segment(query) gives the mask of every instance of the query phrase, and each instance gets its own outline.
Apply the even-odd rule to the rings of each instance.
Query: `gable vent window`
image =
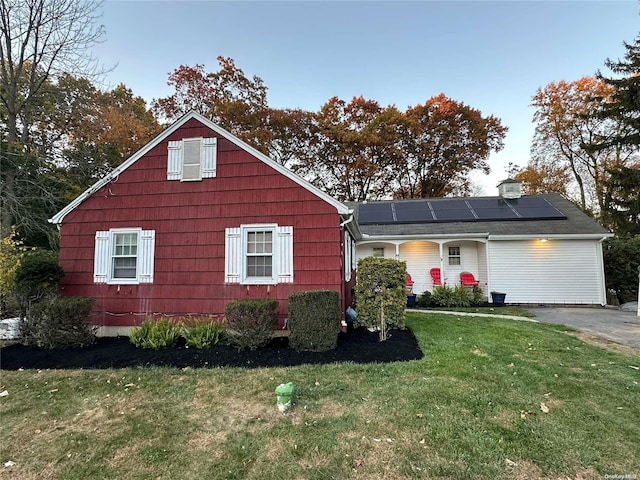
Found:
[[[192,181],[199,181],[205,178],[212,178],[216,176],[217,151],[217,138],[190,138],[177,141],[169,141],[168,146],[167,180]]]

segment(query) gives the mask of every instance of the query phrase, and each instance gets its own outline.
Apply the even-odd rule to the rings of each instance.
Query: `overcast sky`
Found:
[[[640,3],[630,1],[534,1],[366,2],[327,1],[323,2],[106,1],[102,19],[107,31],[106,41],[95,49],[95,55],[106,67],[116,66],[107,78],[109,88],[121,82],[148,101],[172,94],[166,83],[168,74],[180,65],[204,64],[207,72],[218,70],[216,56],[231,57],[247,76],[259,75],[268,87],[268,101],[271,107],[299,108],[316,111],[333,95],[347,100],[360,95],[403,110],[440,93],[497,117],[509,128],[503,151],[490,157],[491,175],[472,175],[475,182],[482,185],[485,195],[496,195],[495,183],[506,177],[505,166],[511,161],[525,167],[533,133],[531,98],[537,89],[553,81],[574,80],[604,68],[604,59],[624,56],[623,41],[632,42],[640,32]]]

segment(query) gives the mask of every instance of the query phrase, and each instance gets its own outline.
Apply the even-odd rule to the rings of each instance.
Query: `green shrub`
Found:
[[[210,317],[202,318],[188,318],[183,321],[182,335],[185,339],[187,346],[199,349],[208,348],[219,343],[223,339],[224,331],[224,327],[221,322]]]
[[[58,283],[64,274],[63,270],[58,263],[58,258],[55,252],[43,250],[36,250],[25,253],[21,258],[15,270],[14,281],[14,286],[15,292],[19,300],[20,308],[23,314],[26,314],[30,304],[44,298],[51,298],[56,294]]]
[[[178,340],[181,335],[182,325],[180,321],[176,322],[168,318],[164,317],[157,320],[148,319],[142,322],[141,326],[133,328],[130,334],[130,340],[136,347],[156,349],[172,347],[176,345]]]
[[[24,344],[46,348],[66,348],[94,344],[96,327],[90,324],[89,320],[95,299],[84,297],[65,297],[39,301],[32,305],[27,316],[20,321],[20,333]]]
[[[473,286],[472,292],[472,296],[471,305],[473,306],[477,306],[482,305],[485,301],[485,296],[484,291],[480,287],[476,285],[477,286]]]
[[[427,308],[432,307],[435,305],[434,304],[431,292],[427,291],[425,291],[420,295],[418,297],[416,303],[416,307],[421,308]]]
[[[640,236],[634,237],[619,237],[607,239],[603,244],[603,249],[604,265],[607,289],[614,291],[617,299],[620,304],[633,301],[638,299],[638,266],[640,266]]]
[[[241,299],[226,305],[225,310],[225,316],[227,327],[227,332],[229,341],[241,349],[246,348],[254,349],[264,345],[270,340],[273,334],[273,329],[277,322],[277,315],[278,301],[273,299]]]
[[[432,298],[435,306],[444,307],[469,307],[473,299],[473,293],[467,288],[460,285],[457,285],[452,288],[446,285],[439,285],[434,287]]]
[[[302,291],[292,293],[289,298],[288,311],[289,345],[297,350],[324,351],[336,348],[338,335],[340,328],[340,322],[341,312],[339,296],[338,292],[329,290],[318,290],[314,291]]]
[[[373,257],[362,258],[358,263],[358,272],[356,288],[356,294],[358,309],[358,323],[365,326],[376,328],[380,331],[380,339],[385,341],[387,328],[397,327],[404,328],[404,312],[407,300],[406,289],[406,262],[396,260]]]

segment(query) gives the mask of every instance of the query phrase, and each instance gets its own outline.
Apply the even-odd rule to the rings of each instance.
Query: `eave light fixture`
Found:
[[[541,238],[539,239],[541,243],[545,243],[549,240],[546,238]]]

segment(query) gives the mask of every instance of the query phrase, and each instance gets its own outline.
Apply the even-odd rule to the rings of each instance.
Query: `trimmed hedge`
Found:
[[[292,293],[289,298],[288,315],[289,345],[296,350],[325,351],[336,348],[338,335],[340,328],[341,310],[338,292],[329,290],[317,290],[313,291],[301,291]]]
[[[20,321],[20,333],[24,344],[47,348],[66,348],[80,346],[86,346],[94,343],[96,327],[90,324],[89,320],[95,299],[84,297],[65,297],[42,301],[31,306],[28,316]]]
[[[356,288],[358,323],[368,327],[379,328],[381,341],[386,339],[386,330],[393,327],[404,328],[404,312],[407,300],[406,289],[406,262],[397,260],[373,257],[362,258],[358,263],[358,272]]]
[[[278,301],[274,299],[241,299],[226,305],[225,310],[225,316],[229,341],[241,349],[247,348],[252,349],[262,346],[269,342],[273,334],[273,329],[277,322],[277,315]]]

